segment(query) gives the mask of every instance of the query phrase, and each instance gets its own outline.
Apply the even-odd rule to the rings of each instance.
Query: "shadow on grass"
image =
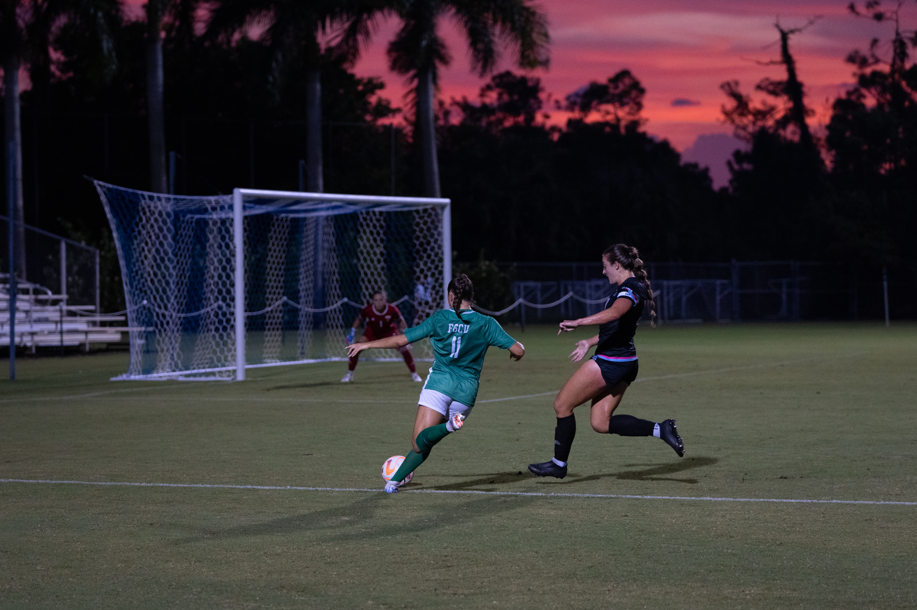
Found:
[[[710,466],[718,462],[718,458],[706,457],[692,457],[680,461],[657,465],[627,464],[625,468],[634,468],[642,466],[650,466],[640,470],[631,470],[620,472],[579,477],[575,475],[568,475],[569,480],[557,481],[548,481],[560,485],[572,485],[609,478],[634,481],[666,481],[689,484],[697,484],[698,480],[694,478],[679,478],[668,476],[696,468]]]
[[[422,488],[425,490],[448,491],[457,491],[468,490],[486,485],[495,485],[515,483],[531,477],[528,472],[517,471],[515,472],[504,472],[491,474],[471,475],[479,477],[475,479],[467,480],[451,484],[433,486]],[[405,490],[413,489],[410,485]],[[470,475],[455,475],[465,477]]]
[[[366,496],[346,506],[342,506],[245,525],[223,529],[201,529],[196,534],[175,540],[174,544],[181,545],[262,536],[288,536],[305,533],[324,534],[327,541],[349,541],[410,535],[447,526],[454,527],[485,518],[491,518],[497,513],[516,509],[531,503],[534,499],[521,497],[486,496],[467,501],[446,505],[438,503],[424,514],[403,519],[377,518],[376,511],[388,502],[398,501],[399,497],[385,494],[381,492]]]
[[[372,519],[381,502],[385,499],[383,494],[368,495],[347,506],[337,507],[301,514],[288,516],[259,523],[254,523],[223,529],[201,529],[193,535],[176,540],[176,544],[185,544],[218,540],[230,538],[252,537],[268,535],[284,535],[308,531],[331,531],[350,528]]]

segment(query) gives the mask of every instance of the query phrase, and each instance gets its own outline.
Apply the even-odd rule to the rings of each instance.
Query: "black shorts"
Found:
[[[593,356],[592,359],[598,364],[603,378],[608,388],[612,388],[620,382],[632,383],[637,378],[638,370],[638,360],[619,362],[606,360],[598,356]]]

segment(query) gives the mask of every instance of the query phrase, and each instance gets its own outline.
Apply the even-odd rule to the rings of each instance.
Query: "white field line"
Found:
[[[591,494],[462,490],[403,490],[401,493],[516,496],[555,498],[624,499],[690,501],[723,502],[783,503],[794,504],[839,504],[917,506],[917,502],[895,501],[843,500],[784,499],[671,496],[657,496],[614,494]],[[272,486],[212,484],[149,483],[127,482],[98,482],[57,480],[0,479],[0,483],[29,484],[111,486],[176,488],[227,489],[249,490],[290,491],[341,492],[382,493],[381,489],[288,486]]]

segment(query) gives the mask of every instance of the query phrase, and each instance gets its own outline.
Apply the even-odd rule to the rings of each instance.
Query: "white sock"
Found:
[[[552,460],[557,466],[561,467],[565,467],[567,464],[567,462],[563,462],[556,459],[557,458],[552,458]]]
[[[653,436],[659,438],[660,438],[660,424],[656,423],[654,426]]]

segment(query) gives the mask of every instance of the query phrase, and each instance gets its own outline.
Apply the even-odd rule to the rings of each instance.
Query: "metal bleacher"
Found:
[[[67,295],[54,293],[48,288],[30,282],[16,281],[15,345],[20,349],[26,349],[34,353],[40,348],[59,348],[81,346],[88,352],[91,345],[106,345],[121,342],[123,332],[129,330],[126,326],[114,327],[107,325],[125,322],[125,315],[100,315],[92,305],[71,306],[67,304]],[[0,347],[10,347],[10,290],[9,275],[0,273]]]

